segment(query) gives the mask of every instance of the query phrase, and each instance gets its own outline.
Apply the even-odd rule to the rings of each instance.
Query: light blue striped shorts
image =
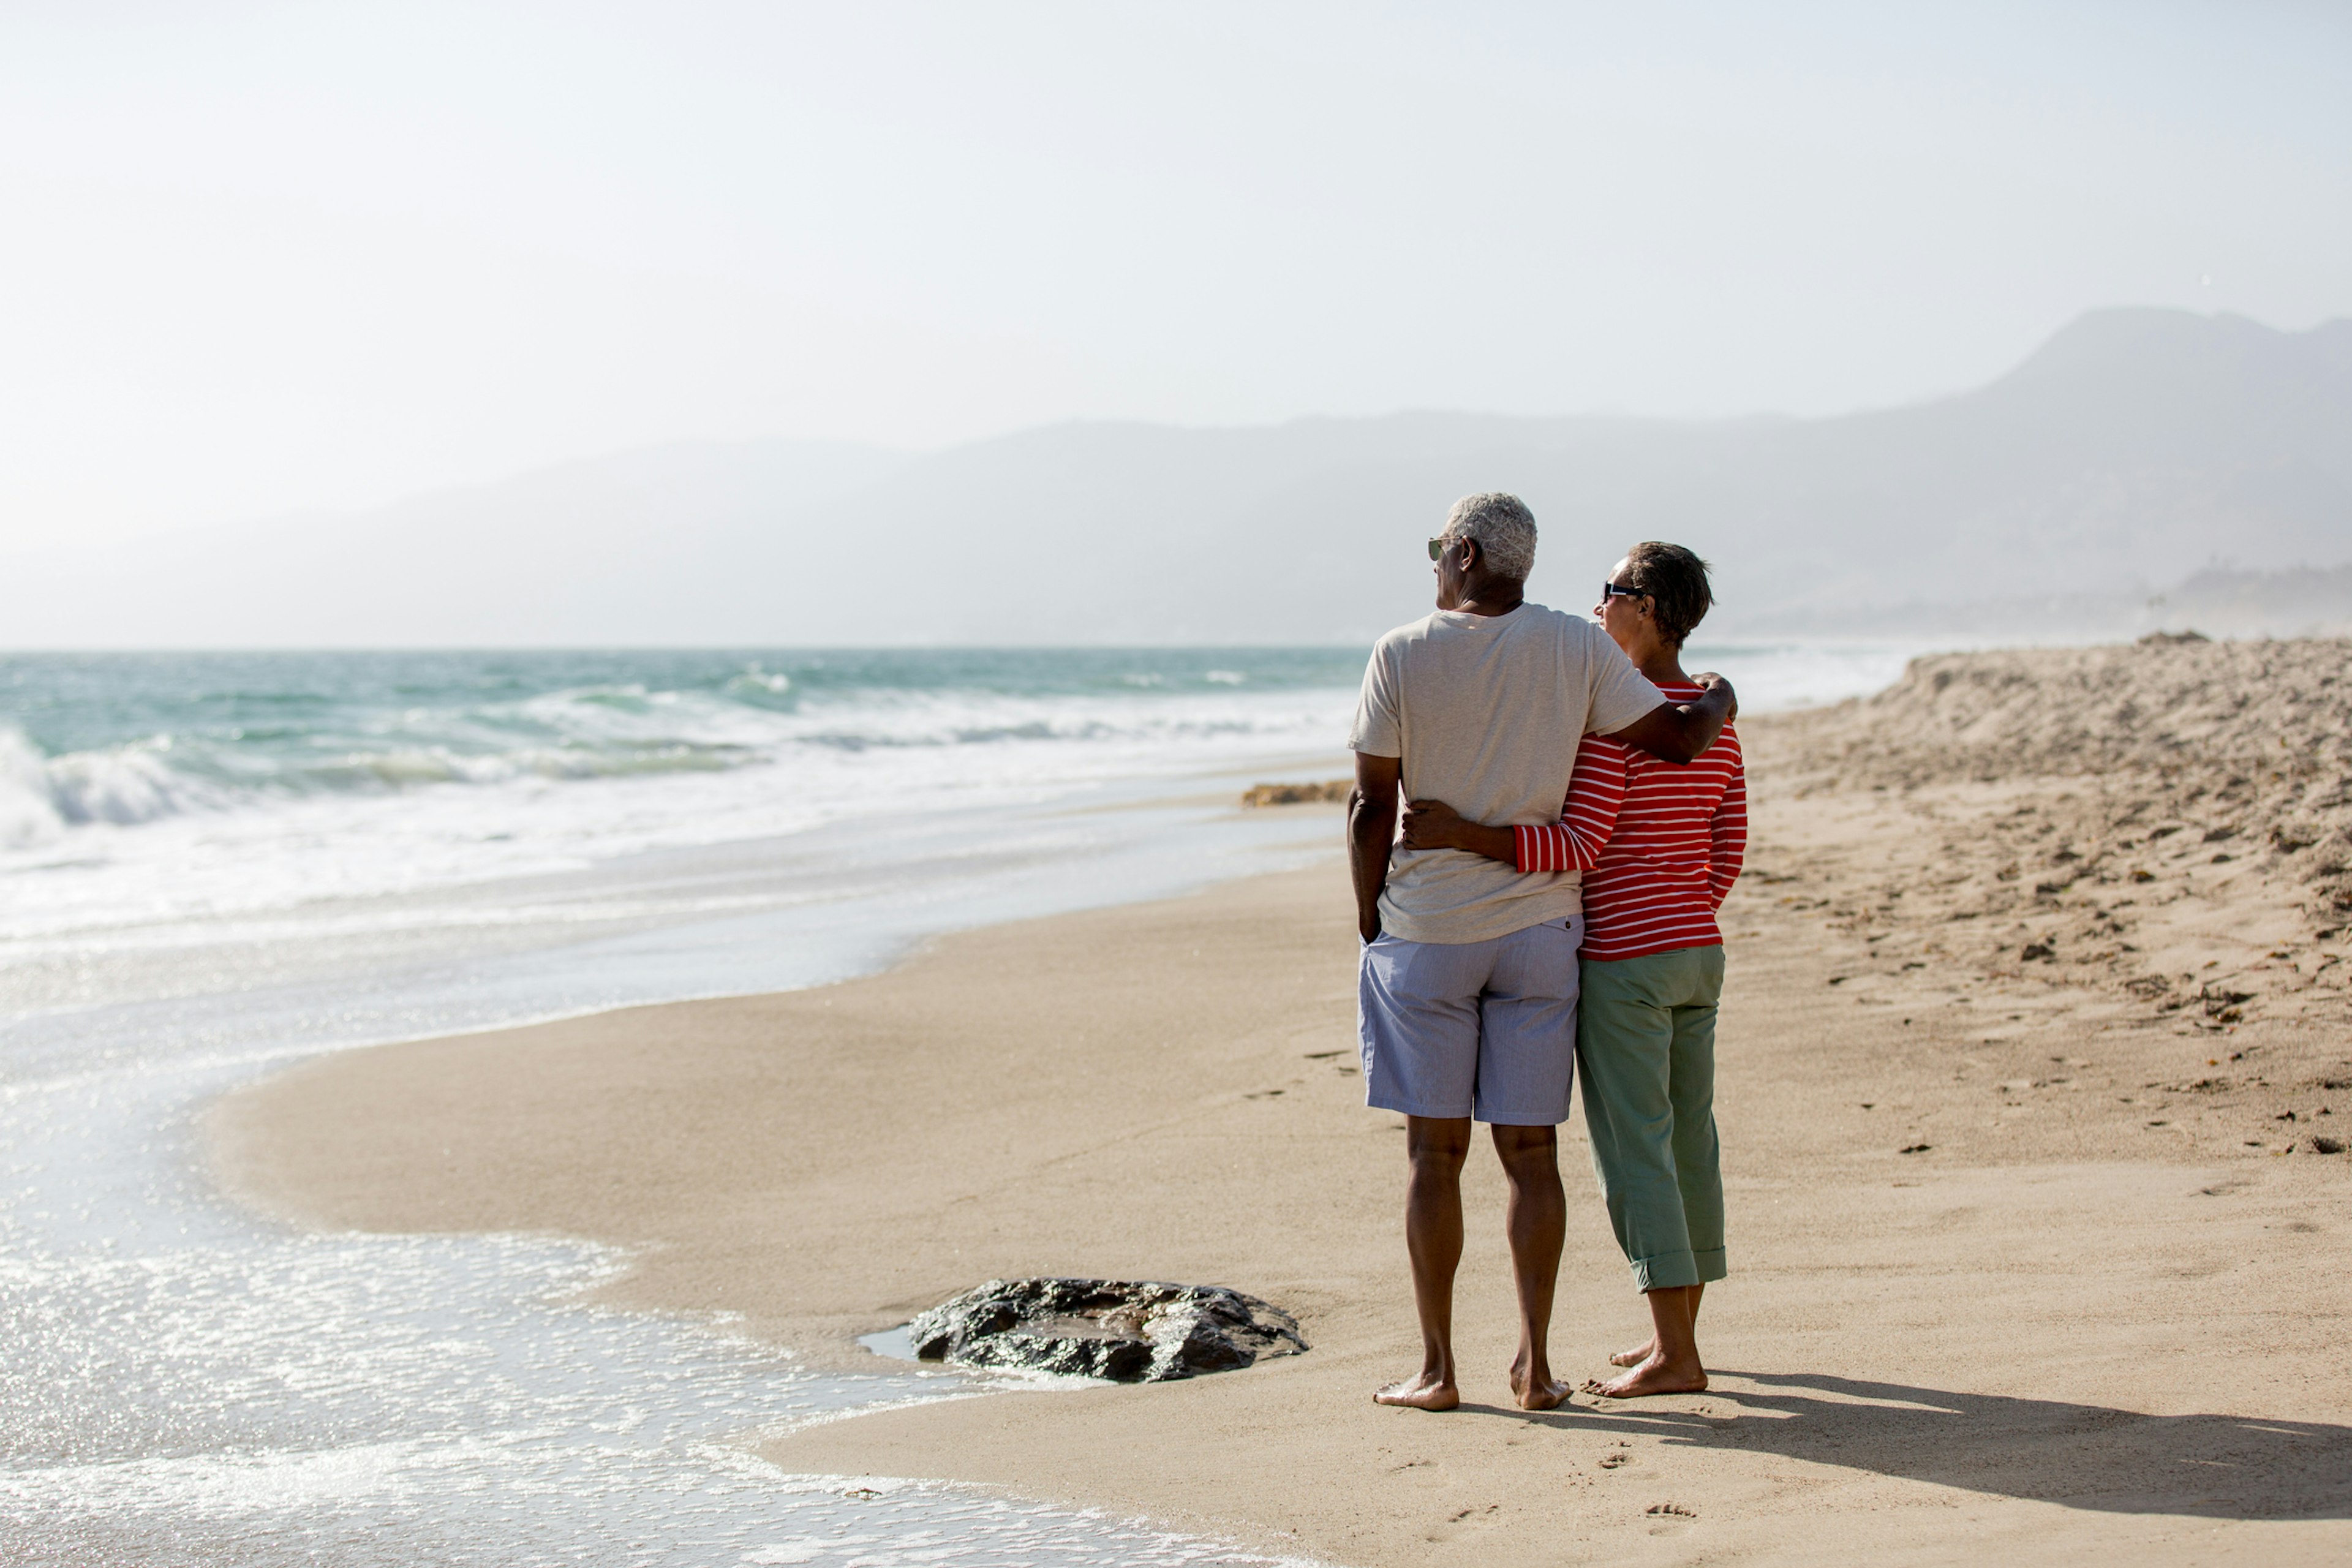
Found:
[[[1459,944],[1409,942],[1385,933],[1361,951],[1360,969],[1360,1038],[1369,1106],[1414,1116],[1517,1125],[1557,1125],[1568,1120],[1573,1079],[1582,918],[1552,921],[1487,941]]]

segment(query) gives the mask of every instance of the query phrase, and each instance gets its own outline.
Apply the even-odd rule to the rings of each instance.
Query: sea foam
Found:
[[[62,833],[65,822],[57,805],[45,759],[17,728],[0,723],[0,850],[20,848],[51,842]]]

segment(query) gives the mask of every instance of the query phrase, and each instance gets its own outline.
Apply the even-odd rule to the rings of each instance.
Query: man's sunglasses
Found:
[[[1429,558],[1433,562],[1440,561],[1445,553],[1449,542],[1443,537],[1430,539],[1427,542]]]
[[[1643,591],[1633,587],[1621,585],[1610,581],[1605,581],[1601,600],[1604,604],[1612,597],[1637,597],[1645,596]]]

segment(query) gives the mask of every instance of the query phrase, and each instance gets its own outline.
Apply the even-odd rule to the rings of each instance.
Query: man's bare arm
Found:
[[[1368,943],[1381,935],[1379,900],[1385,885],[1398,815],[1402,759],[1355,753],[1356,782],[1347,802],[1347,837],[1359,917],[1360,936]]]
[[[1719,676],[1708,671],[1691,678],[1705,689],[1702,697],[1693,703],[1664,702],[1633,723],[1612,733],[1612,737],[1675,763],[1688,763],[1712,746],[1725,724],[1736,715],[1737,700],[1732,686]]]

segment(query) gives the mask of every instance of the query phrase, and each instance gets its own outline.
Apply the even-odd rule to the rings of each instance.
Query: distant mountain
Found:
[[[740,586],[734,561],[781,543],[779,524],[798,528],[835,498],[879,481],[907,463],[905,455],[852,446],[777,441],[684,444],[561,466],[493,483],[426,494],[368,513],[202,528],[98,550],[0,558],[0,645],[18,647],[378,647],[693,643],[729,640],[696,635],[690,608],[705,593]]]
[[[2352,563],[2352,321],[2284,333],[2237,317],[2112,310],[2086,315],[1989,387],[1911,406],[1820,420],[1769,418],[1709,423],[1423,413],[1230,430],[1081,422],[920,454],[782,441],[672,447],[419,498],[372,513],[195,531],[115,551],[0,560],[0,646],[57,647],[1190,642],[1361,642],[1423,610],[1430,584],[1423,543],[1460,493],[1506,488],[1528,499],[1544,531],[1533,595],[1574,609],[1629,542],[1675,538],[1716,562],[1722,605],[1713,632],[1861,633],[2035,616],[2033,605],[2134,607],[2207,567],[2246,572]]]

